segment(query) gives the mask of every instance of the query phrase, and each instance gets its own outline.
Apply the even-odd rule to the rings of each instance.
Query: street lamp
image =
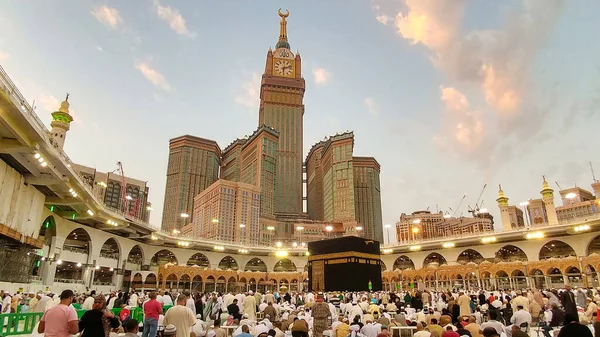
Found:
[[[242,244],[244,243],[245,235],[245,229],[246,225],[242,223],[243,224],[239,224],[240,232],[240,243]]]
[[[296,229],[299,233],[299,235],[298,240],[302,242],[302,232],[304,229],[304,227],[302,226],[297,226]]]
[[[392,226],[389,224],[385,224],[384,226],[386,229],[387,236],[388,242],[386,243],[390,244],[391,243],[390,241],[390,237],[389,230]]]
[[[530,227],[530,222],[528,214],[527,207],[529,205],[529,201],[523,201],[525,202],[521,202],[520,205],[521,206],[523,207],[524,217],[525,215],[525,220],[527,224],[527,227]]]
[[[328,239],[331,235],[331,232],[333,228],[333,227],[329,225],[325,227],[325,229],[328,233]]]
[[[572,207],[575,202],[574,199],[577,198],[577,194],[576,194],[572,192],[570,193],[569,193],[564,197],[566,198],[570,201],[569,202]],[[570,212],[572,214],[572,218],[575,218],[575,210],[571,207]]]

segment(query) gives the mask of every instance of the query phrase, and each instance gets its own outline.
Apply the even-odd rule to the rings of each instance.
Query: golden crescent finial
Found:
[[[289,15],[289,10],[286,9],[286,13],[285,14],[281,12],[281,7],[278,11],[279,16],[283,18],[287,18]]]

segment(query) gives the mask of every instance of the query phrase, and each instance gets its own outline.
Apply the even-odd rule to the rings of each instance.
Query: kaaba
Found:
[[[380,242],[353,236],[338,238],[309,242],[308,247],[309,256],[308,261],[309,291],[377,291],[382,289],[380,250]]]

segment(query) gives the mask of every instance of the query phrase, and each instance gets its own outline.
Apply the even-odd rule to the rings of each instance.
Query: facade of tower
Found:
[[[222,179],[238,182],[240,181],[241,167],[241,149],[245,142],[245,139],[236,139],[235,141],[225,148],[222,152],[222,156],[220,172],[221,172],[220,177]]]
[[[194,204],[194,197],[218,180],[219,170],[221,163],[221,150],[215,141],[188,135],[170,139],[165,196],[162,219],[162,229],[169,232],[175,229],[180,230],[183,226],[188,224],[189,219],[183,218],[182,214],[191,215]]]
[[[307,196],[307,214],[310,220],[333,224],[342,224],[344,234],[359,235],[376,240],[383,241],[382,213],[380,187],[380,165],[373,157],[357,157],[353,156],[354,136],[352,131],[332,136],[312,146],[306,158]]]
[[[194,204],[192,232],[191,237],[201,238],[223,242],[257,245],[259,241],[260,230],[259,225],[260,199],[260,189],[254,185],[220,179],[214,183],[195,197]]]
[[[309,218],[315,220],[324,220],[323,185],[323,173],[321,165],[321,159],[324,147],[327,141],[322,141],[312,146],[307,156],[305,164],[306,168],[307,186],[307,213]]]
[[[381,200],[380,181],[380,164],[372,157],[353,157],[354,197],[355,203],[356,221],[363,226],[364,236],[370,238],[383,242],[383,226]]]
[[[275,210],[277,189],[277,178],[276,180],[277,169],[278,131],[263,125],[255,131],[246,141],[241,149],[241,182],[257,186],[260,190],[261,199],[260,204],[260,209],[261,225],[266,228],[275,225]]]
[[[303,149],[303,123],[304,107],[303,100],[305,89],[305,82],[301,75],[301,59],[299,54],[294,54],[290,49],[287,37],[286,19],[290,12],[283,13],[280,10],[280,35],[274,51],[269,49],[266,62],[265,71],[262,76],[259,113],[259,126],[265,125],[279,131],[277,158],[277,183],[275,212],[283,214],[301,214],[303,210]]]
[[[63,149],[67,131],[70,129],[70,124],[73,120],[73,117],[70,115],[69,110],[70,105],[68,101],[69,95],[68,93],[64,102],[62,102],[60,108],[56,111],[52,113],[52,120],[51,125],[50,140],[54,147],[62,150]]]

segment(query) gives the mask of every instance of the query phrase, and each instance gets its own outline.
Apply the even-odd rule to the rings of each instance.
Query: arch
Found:
[[[477,264],[479,264],[485,260],[481,253],[473,249],[466,249],[461,252],[458,256],[456,262],[463,265],[473,262]]]
[[[69,233],[66,238],[63,246],[63,250],[71,251],[71,252],[84,254],[88,255],[91,253],[92,245],[91,238],[89,234],[85,229],[81,228],[76,228]]]
[[[38,239],[42,240],[43,241],[45,245],[49,246],[51,245],[52,237],[56,236],[57,235],[56,230],[56,224],[53,216],[48,216],[43,222],[38,233]]]
[[[210,267],[210,263],[206,255],[203,254],[198,252],[193,255],[189,258],[187,262],[187,266],[191,266],[196,265],[203,268],[208,268]]]
[[[144,258],[144,253],[141,247],[142,246],[135,244],[130,250],[127,256],[127,262],[136,265],[140,266],[143,264]]]
[[[195,292],[201,292],[202,290],[202,276],[200,275],[196,275],[192,280],[192,290]]]
[[[516,269],[512,271],[511,276],[512,277],[525,277],[525,275],[523,271],[519,269]]]
[[[380,261],[381,271],[383,272],[387,270],[387,267],[385,263],[381,260]]]
[[[523,262],[527,262],[528,260],[527,256],[524,251],[520,248],[513,245],[505,245],[498,250],[495,254],[495,262],[516,262],[518,261]]]
[[[149,289],[155,289],[157,284],[157,278],[155,273],[152,272],[147,275],[144,281],[144,288]]]
[[[163,249],[155,253],[151,260],[151,264],[154,265],[163,265],[167,263],[178,264],[177,258],[176,257],[174,253],[167,249]]]
[[[252,258],[252,259],[248,261],[244,268],[245,271],[250,271],[267,272],[267,266],[264,261],[258,258]]]
[[[438,253],[434,252],[426,256],[423,262],[423,266],[424,268],[429,267],[437,267],[443,265],[447,265],[447,261],[446,261],[445,257]]]
[[[108,238],[103,244],[101,248],[100,255],[100,257],[120,261],[120,254],[121,250],[120,245],[116,239],[112,238]]]
[[[594,253],[599,254],[600,254],[600,234],[592,239],[588,245],[587,250],[587,254],[590,255]]]
[[[415,267],[414,263],[411,258],[405,255],[400,255],[395,261],[393,265],[393,270],[398,270],[415,269]]]
[[[217,268],[224,270],[237,270],[239,269],[237,261],[232,257],[228,255],[224,257],[223,257],[219,263]]]
[[[552,258],[564,258],[572,256],[576,256],[575,250],[568,244],[562,241],[558,240],[551,240],[542,246],[539,252],[539,261],[544,260]]]
[[[537,268],[536,268],[529,270],[529,275],[532,276],[544,276],[544,275],[543,271]]]
[[[287,259],[280,259],[275,265],[273,271],[276,272],[294,272],[298,271],[296,266],[291,260]]]

